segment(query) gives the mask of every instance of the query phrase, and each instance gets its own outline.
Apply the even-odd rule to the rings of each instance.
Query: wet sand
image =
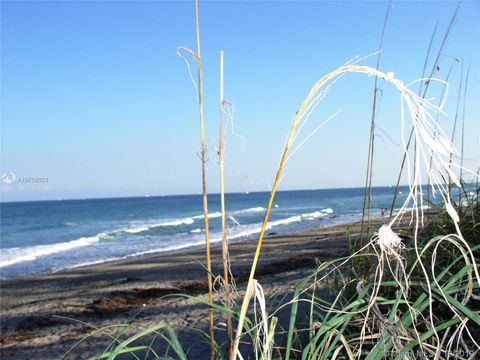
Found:
[[[102,352],[112,341],[111,335],[122,331],[122,324],[133,323],[140,325],[128,330],[127,334],[138,332],[141,326],[148,326],[164,321],[171,325],[179,335],[186,350],[192,346],[189,358],[196,359],[208,358],[208,345],[194,339],[191,329],[198,328],[206,330],[208,326],[208,311],[205,305],[189,298],[174,295],[179,293],[197,296],[206,301],[208,289],[204,261],[204,249],[197,249],[189,252],[159,255],[79,268],[68,271],[1,282],[1,359],[59,359],[79,341],[85,338],[66,358],[71,359],[84,359]],[[270,234],[265,240],[255,278],[261,283],[267,296],[276,293],[287,295],[291,292],[296,282],[311,273],[318,261],[344,256],[347,250],[346,224],[332,227],[281,235]],[[256,244],[256,238],[230,245],[231,270],[237,285],[237,301],[241,300],[242,290],[246,284]],[[221,248],[212,248],[213,274],[222,274]],[[220,343],[225,340],[224,315],[216,314],[217,339]],[[106,326],[111,326],[107,331],[95,331]],[[359,228],[357,223],[353,228],[353,233],[358,232]],[[216,301],[220,298],[217,292]]]

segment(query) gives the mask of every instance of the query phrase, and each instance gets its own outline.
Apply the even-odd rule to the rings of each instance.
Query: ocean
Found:
[[[50,273],[72,268],[156,253],[182,251],[204,244],[204,227],[201,195],[178,195],[172,196],[46,201],[1,203],[0,279],[9,279],[38,274]],[[364,188],[287,191],[279,191],[274,202],[267,233],[284,233],[353,222],[361,218]],[[232,193],[226,195],[229,241],[240,241],[258,236],[270,193],[266,192]],[[221,231],[220,195],[209,195],[210,227],[212,244],[221,242]],[[393,195],[394,187],[377,187],[373,190],[372,215],[379,218],[382,208],[390,208]],[[403,187],[397,204],[401,205],[409,188]]]

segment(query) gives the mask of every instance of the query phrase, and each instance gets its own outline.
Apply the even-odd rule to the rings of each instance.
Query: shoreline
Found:
[[[201,243],[167,250],[154,250],[139,254],[128,255],[123,257],[93,261],[91,263],[79,264],[53,271],[14,277],[0,278],[0,284],[6,282],[20,280],[26,278],[33,278],[46,276],[79,270],[86,268],[112,264],[146,260],[152,257],[166,256],[182,254],[187,254],[195,252],[201,252],[205,245],[203,238]],[[349,225],[354,224],[360,221],[359,219],[344,219],[340,221],[328,224],[300,230],[276,231],[276,229],[267,229],[267,234],[264,238],[271,237],[278,237],[287,236],[293,233],[301,233],[337,227],[345,227]],[[234,238],[229,241],[230,246],[235,244],[256,241],[260,231],[244,236]],[[211,248],[213,249],[222,246],[221,239],[211,241]],[[377,222],[382,220],[380,215],[371,217],[372,221]]]
[[[74,344],[94,331],[91,327],[77,322],[81,321],[97,327],[110,326],[128,321],[138,312],[142,313],[140,322],[151,325],[163,319],[181,333],[187,327],[203,328],[206,319],[204,307],[190,299],[174,297],[162,298],[163,296],[181,293],[205,298],[208,290],[205,271],[202,265],[205,255],[204,248],[199,248],[172,254],[156,254],[106,263],[86,266],[59,272],[0,281],[1,295],[1,337],[0,342],[2,359],[16,359],[31,356],[35,358],[58,358]],[[343,256],[347,251],[346,231],[348,227],[358,232],[359,222],[266,237],[255,277],[263,285],[266,295],[277,291],[287,295],[292,288],[292,283],[305,277],[314,269],[317,259],[323,260]],[[257,238],[230,244],[231,271],[236,281],[239,297],[248,277]],[[102,351],[111,340],[103,334],[94,336],[83,347],[82,354],[95,355]],[[214,274],[222,274],[221,247],[216,245],[212,250],[212,270]]]

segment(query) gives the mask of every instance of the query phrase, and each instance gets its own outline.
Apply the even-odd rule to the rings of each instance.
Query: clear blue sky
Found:
[[[49,2],[1,1],[1,174],[11,170],[17,177],[48,177],[48,184],[2,184],[2,201],[20,200],[200,193],[199,127],[196,95],[185,64],[176,54],[177,45],[195,48],[194,5],[189,1],[55,1]],[[200,2],[205,95],[206,133],[210,156],[207,174],[210,192],[218,192],[218,173],[215,146],[218,142],[219,50],[225,50],[225,89],[227,99],[235,105],[235,130],[245,141],[227,133],[227,191],[266,191],[275,174],[275,169],[292,116],[315,81],[357,55],[368,55],[377,50],[387,3],[383,1],[326,2],[322,1],[256,1]],[[337,84],[313,116],[310,129],[337,110],[343,111],[311,139],[289,163],[281,189],[300,189],[363,186],[365,174],[373,80],[362,75],[349,75]],[[407,83],[420,77],[430,37],[437,21],[438,31],[433,50],[437,48],[458,2],[440,1],[405,2],[395,0],[386,34],[380,69],[393,72]],[[439,77],[444,77],[454,57],[471,64],[466,115],[466,165],[477,171],[480,158],[479,134],[480,72],[480,2],[464,1],[447,46],[446,54],[440,64]],[[384,82],[379,84],[384,92],[379,107],[378,119],[380,128],[376,150],[374,185],[394,184],[401,157],[399,142],[399,96]],[[461,68],[458,64],[453,70],[447,111],[449,116],[441,119],[442,126],[451,131]],[[362,63],[375,66],[373,57]],[[432,97],[439,94],[433,87]]]

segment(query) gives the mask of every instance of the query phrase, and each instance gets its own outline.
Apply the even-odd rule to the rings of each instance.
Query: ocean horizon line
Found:
[[[176,194],[154,194],[118,196],[92,197],[70,198],[45,199],[35,200],[26,200],[4,201],[0,199],[0,204],[29,203],[47,202],[70,201],[88,201],[103,200],[126,199],[160,198],[188,196],[203,196],[202,193],[178,193]],[[332,187],[320,188],[298,189],[293,189],[277,190],[277,193],[286,192],[295,192],[318,191],[338,190],[355,189],[365,189],[365,186],[352,186],[348,187]],[[271,193],[270,190],[261,191],[255,190],[253,191],[238,191],[226,192],[225,195],[246,194]],[[375,185],[371,188],[391,188],[397,185]],[[220,192],[209,192],[208,196],[220,195]],[[400,184],[399,187],[405,187],[410,186],[407,184]],[[424,188],[427,184],[420,185]]]

